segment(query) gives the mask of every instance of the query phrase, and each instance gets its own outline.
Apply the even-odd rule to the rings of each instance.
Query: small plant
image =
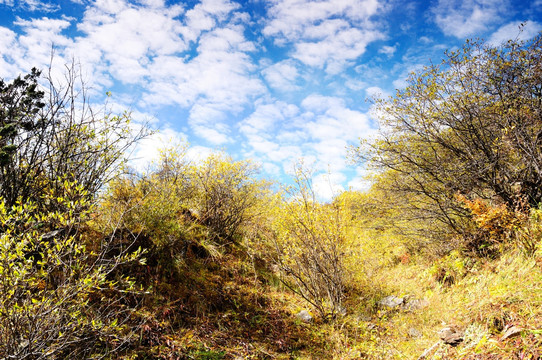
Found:
[[[205,349],[201,349],[203,350],[199,350],[191,352],[191,358],[198,360],[219,360],[224,359],[225,355],[225,351],[217,351]]]
[[[528,256],[534,255],[537,251],[542,251],[542,204],[537,207],[530,210],[528,219],[520,226],[516,228],[514,233],[516,242],[520,249]]]
[[[462,195],[457,195],[456,198],[471,214],[473,223],[470,228],[466,228],[463,235],[467,249],[472,251],[478,255],[487,256],[491,256],[513,242],[516,237],[517,230],[521,228],[528,220],[528,210],[527,205],[521,206],[517,205],[516,209],[510,209],[505,203],[496,204],[492,204],[485,200],[478,198],[471,200]]]
[[[516,246],[525,254],[529,256],[534,254],[542,237],[542,211],[540,207],[536,208],[530,208],[526,201],[519,202],[515,209],[511,209],[504,204],[493,205],[488,202],[478,198],[470,200],[460,194],[457,198],[471,213],[474,224],[474,228],[464,233],[468,241],[467,246],[480,254],[495,252],[496,248],[501,252],[505,247]]]
[[[443,285],[448,286],[455,284],[459,280],[465,276],[467,272],[467,264],[465,259],[461,255],[458,251],[453,251],[447,256],[442,258],[434,263],[432,267],[429,270],[430,275],[432,276],[435,281]]]

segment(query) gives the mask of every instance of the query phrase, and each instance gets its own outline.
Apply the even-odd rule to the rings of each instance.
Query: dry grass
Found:
[[[416,359],[439,340],[438,331],[446,325],[454,325],[465,331],[465,341],[455,348],[443,344],[436,346],[426,359],[539,359],[542,355],[542,256],[526,257],[517,251],[503,254],[498,260],[475,261],[458,255],[449,257],[435,266],[421,260],[380,266],[372,280],[379,291],[373,292],[373,296],[395,295],[428,300],[427,308],[414,311],[390,309],[376,309],[373,314],[366,314],[362,327],[371,328],[355,345],[361,355],[357,358],[384,359]],[[444,267],[450,272],[455,269],[453,283],[440,283],[437,270]],[[506,328],[514,326],[524,330],[518,336],[502,340]],[[347,359],[352,357],[336,357]]]

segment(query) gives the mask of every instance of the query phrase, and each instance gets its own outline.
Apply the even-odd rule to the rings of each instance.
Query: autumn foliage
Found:
[[[69,69],[64,86],[40,89],[38,70],[0,86],[0,359],[241,359],[372,359],[417,358],[431,349],[433,358],[538,358],[542,323],[541,269],[542,257],[542,139],[541,36],[527,42],[511,41],[495,48],[482,42],[467,42],[463,48],[449,53],[443,62],[411,75],[408,86],[389,99],[377,103],[382,115],[380,136],[351,150],[354,159],[373,168],[372,187],[365,192],[345,191],[326,202],[319,199],[312,186],[313,172],[297,163],[288,186],[262,179],[258,165],[217,151],[200,160],[188,157],[187,144],[166,148],[145,171],[130,169],[124,162],[124,150],[148,132],[144,129],[133,133],[129,112],[118,115],[92,111],[71,92],[78,80],[77,72]],[[434,343],[439,326],[452,321],[465,329],[465,343],[453,348]],[[514,325],[522,335],[507,339],[504,332]],[[391,307],[381,300],[389,296],[400,304]],[[47,90],[53,103],[45,102]]]

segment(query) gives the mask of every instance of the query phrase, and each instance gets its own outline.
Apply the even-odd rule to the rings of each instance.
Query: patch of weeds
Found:
[[[200,350],[191,351],[189,355],[191,359],[200,360],[219,360],[224,359],[225,355],[226,355],[224,351],[218,351],[207,349],[198,349]]]

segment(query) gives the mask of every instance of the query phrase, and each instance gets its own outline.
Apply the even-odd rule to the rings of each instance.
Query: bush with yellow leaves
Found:
[[[283,280],[284,284],[298,294],[313,306],[322,318],[333,317],[344,311],[342,304],[344,296],[347,271],[344,265],[346,238],[346,219],[343,206],[336,202],[329,204],[318,203],[312,188],[311,173],[298,166],[295,170],[295,187],[288,189],[290,198],[284,201],[276,214],[274,225],[277,263],[284,274]]]
[[[268,183],[254,177],[257,167],[248,161],[236,161],[222,154],[212,154],[206,159],[200,162],[190,163],[185,156],[186,147],[181,146],[164,150],[158,162],[150,172],[142,176],[127,176],[113,181],[99,208],[102,232],[113,232],[121,228],[124,238],[118,242],[126,243],[139,236],[138,243],[147,250],[148,264],[157,281],[163,276],[169,280],[180,279],[188,257],[206,258],[211,257],[218,258],[229,246],[240,242],[247,227],[252,219],[257,215],[261,198],[267,195]]]

